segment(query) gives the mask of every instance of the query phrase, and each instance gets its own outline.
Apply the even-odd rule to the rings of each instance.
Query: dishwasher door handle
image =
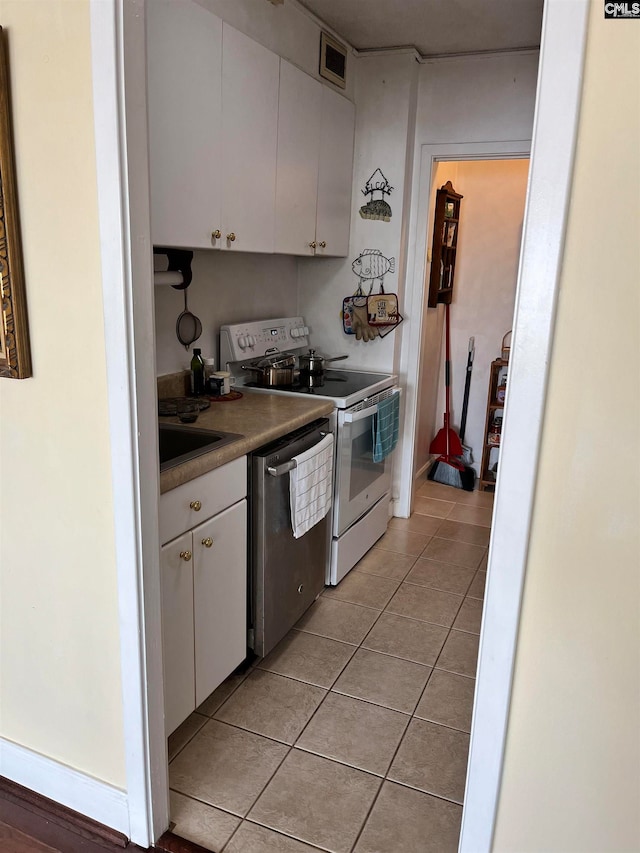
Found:
[[[277,466],[268,466],[266,470],[268,474],[274,477],[279,477],[284,475],[295,469],[297,465],[296,461],[293,459]],[[330,433],[326,431],[320,431],[319,435],[323,438],[327,436]]]
[[[296,463],[293,459],[287,462],[277,466],[267,466],[267,473],[274,477],[279,477],[284,475],[288,473],[297,467]]]

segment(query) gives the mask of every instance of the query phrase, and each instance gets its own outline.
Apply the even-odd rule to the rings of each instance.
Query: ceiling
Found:
[[[539,47],[543,0],[300,0],[301,4],[321,19],[354,47],[360,50],[413,46],[424,56]]]

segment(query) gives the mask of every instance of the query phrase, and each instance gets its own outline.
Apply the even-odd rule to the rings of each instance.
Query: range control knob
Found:
[[[293,328],[290,330],[290,334],[292,338],[296,338],[299,337],[299,329],[295,328]]]
[[[302,335],[304,336],[308,336],[309,334],[309,328],[305,326],[304,326],[302,330]]]
[[[247,338],[244,336],[239,336],[238,339],[238,343],[239,347],[243,350],[247,347],[248,343]]]
[[[251,348],[255,347],[256,343],[256,339],[254,336],[250,335],[248,337],[248,344]]]

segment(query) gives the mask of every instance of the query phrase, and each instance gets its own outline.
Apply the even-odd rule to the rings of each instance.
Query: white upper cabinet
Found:
[[[351,102],[327,87],[323,87],[321,135],[317,201],[316,254],[328,256],[347,256],[349,248],[355,121],[355,107]]]
[[[223,133],[222,194],[223,228],[222,242],[225,248],[243,251],[272,253],[274,249],[274,234],[279,70],[279,58],[273,53],[231,27],[224,24],[223,32],[222,101],[223,105],[222,126]]]
[[[227,251],[344,256],[348,254],[355,113],[352,103],[190,0],[155,0],[146,4],[147,31],[149,132],[152,244],[185,248],[213,248]]]
[[[352,103],[285,61],[281,60],[278,132],[278,162],[276,192],[276,252],[299,255],[347,256],[349,244],[355,113]]]
[[[275,252],[296,255],[313,255],[315,246],[317,194],[322,102],[322,84],[282,59],[280,73],[280,86],[278,130]]]
[[[149,146],[151,182],[151,228],[153,245],[198,248],[212,248],[212,231],[222,228],[221,213],[222,139],[221,113],[222,21],[196,4],[171,0],[155,0],[147,5],[147,35]]]

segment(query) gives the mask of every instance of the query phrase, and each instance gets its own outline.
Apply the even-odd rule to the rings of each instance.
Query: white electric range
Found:
[[[220,364],[232,373],[236,387],[244,386],[260,393],[310,395],[331,400],[336,408],[332,422],[336,440],[334,491],[330,555],[326,569],[326,584],[336,585],[385,532],[388,520],[391,479],[391,456],[378,463],[373,461],[372,421],[377,411],[378,402],[399,391],[395,375],[333,368],[325,369],[320,387],[309,388],[298,382],[291,386],[261,387],[255,382],[253,373],[245,371],[242,366],[264,357],[268,350],[276,349],[300,355],[309,350],[309,332],[302,317],[289,317],[222,326],[220,333]]]

